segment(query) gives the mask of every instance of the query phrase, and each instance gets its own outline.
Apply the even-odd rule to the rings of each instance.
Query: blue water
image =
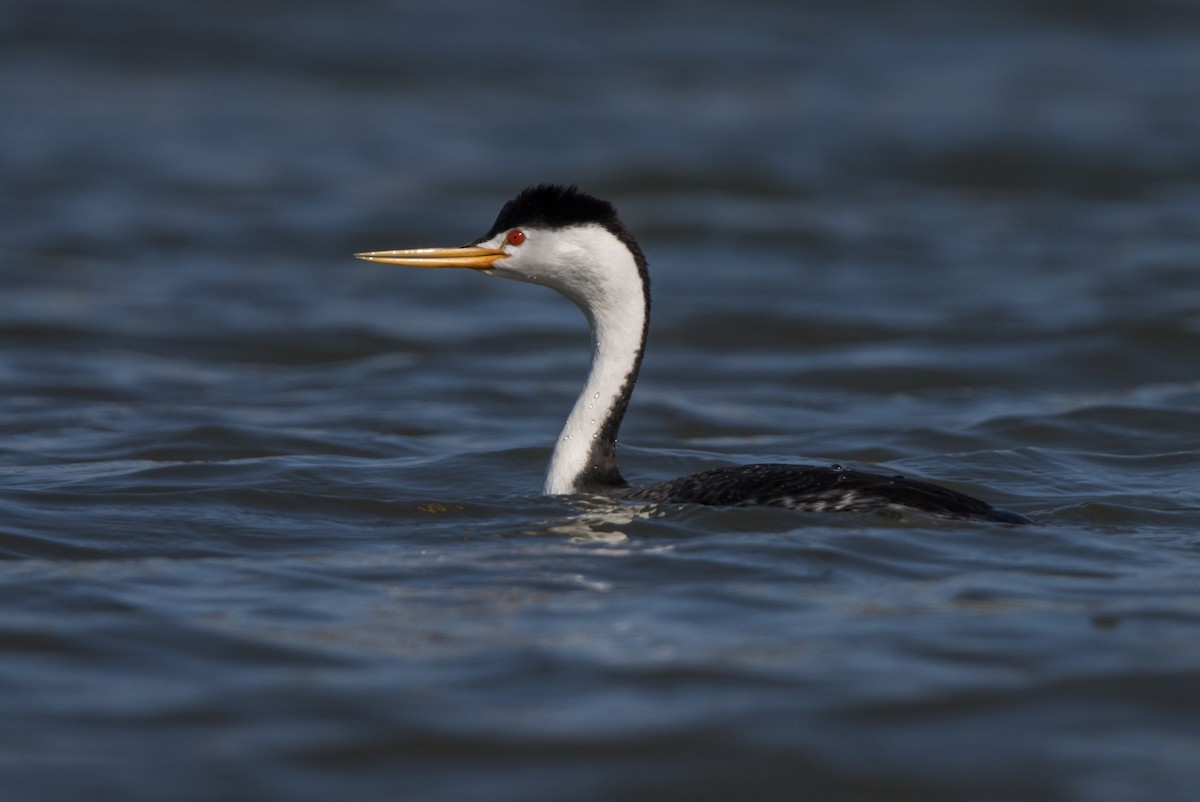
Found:
[[[9,2],[0,18],[0,711],[0,797],[24,800],[563,800],[1195,800],[1200,779],[1200,81],[1200,8],[1191,2],[819,4],[435,3]],[[650,344],[620,446],[624,474],[642,482],[743,461],[837,462],[931,479],[1038,519],[1037,528],[755,509],[635,508],[540,496],[543,465],[586,370],[587,332],[578,311],[548,290],[471,275],[363,265],[353,251],[468,242],[486,230],[505,199],[538,181],[569,182],[615,202],[649,257],[654,293]]]

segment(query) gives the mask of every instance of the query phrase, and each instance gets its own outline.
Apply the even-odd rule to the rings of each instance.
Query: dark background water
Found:
[[[1191,2],[834,3],[54,2],[7,0],[0,16],[0,632],[0,784],[10,799],[981,799],[1194,800],[1200,780],[1200,6]],[[1039,528],[720,509],[606,510],[538,494],[545,458],[585,370],[587,337],[577,310],[544,290],[472,276],[369,267],[349,258],[355,250],[462,243],[485,231],[503,200],[534,181],[572,182],[616,202],[649,255],[656,296],[650,348],[622,442],[625,474],[646,480],[743,460],[840,461],[935,478],[1040,519]]]

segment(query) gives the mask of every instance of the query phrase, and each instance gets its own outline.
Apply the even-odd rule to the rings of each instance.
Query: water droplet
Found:
[[[840,472],[844,470],[842,465],[838,464],[834,464],[830,466],[832,470]]]
[[[594,399],[599,399],[600,395],[600,393],[599,392],[595,392],[593,396]]]

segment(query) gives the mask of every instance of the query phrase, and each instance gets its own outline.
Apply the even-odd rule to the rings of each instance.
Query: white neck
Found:
[[[640,363],[649,311],[645,289],[632,256],[624,247],[614,247],[598,254],[593,246],[592,257],[606,262],[606,270],[593,273],[593,282],[583,289],[557,287],[583,310],[591,328],[593,354],[587,381],[570,414],[557,441],[548,467],[544,488],[546,494],[568,494],[587,490],[588,481],[597,478],[622,483],[616,468],[615,446],[618,431]]]

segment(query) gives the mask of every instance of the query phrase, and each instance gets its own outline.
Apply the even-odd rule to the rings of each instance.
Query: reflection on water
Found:
[[[432,3],[45,3],[17,0],[0,8],[0,180],[0,522],[4,788],[21,799],[395,799],[666,799],[1193,799],[1196,788],[1200,462],[1196,353],[1200,352],[1200,111],[1200,11],[1185,3],[792,4]],[[586,369],[587,333],[577,310],[549,292],[483,278],[366,267],[349,254],[378,247],[466,242],[486,229],[504,199],[540,180],[573,183],[616,202],[647,253],[656,291],[651,340],[622,441],[622,471],[641,482],[738,462],[797,461],[871,465],[948,484],[1044,521],[1035,529],[742,509],[643,508],[539,496],[546,455]]]

